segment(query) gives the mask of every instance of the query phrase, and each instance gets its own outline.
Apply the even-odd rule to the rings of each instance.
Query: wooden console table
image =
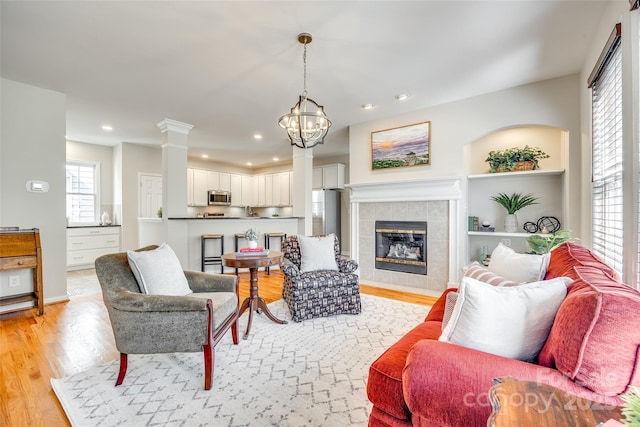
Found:
[[[0,231],[0,270],[24,269],[29,268],[33,270],[33,291],[31,292],[8,296],[0,297],[0,306],[32,301],[34,302],[34,307],[38,308],[38,314],[42,315],[44,311],[41,247],[39,230],[38,228],[13,231]]]
[[[510,377],[493,379],[494,385],[490,391],[489,397],[493,410],[487,424],[490,427],[536,426],[573,427],[595,427],[600,422],[605,422],[610,419],[618,420],[622,419],[621,408],[597,403],[545,384],[528,381],[520,381]]]

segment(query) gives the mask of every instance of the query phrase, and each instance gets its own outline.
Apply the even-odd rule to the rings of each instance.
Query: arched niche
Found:
[[[549,154],[549,158],[540,160],[539,165],[541,170],[558,169],[565,169],[569,134],[567,130],[549,126],[539,125],[522,125],[496,130],[470,143],[465,148],[466,156],[466,170],[469,175],[489,173],[489,165],[485,161],[490,151],[500,150],[528,145],[532,147],[537,147]]]

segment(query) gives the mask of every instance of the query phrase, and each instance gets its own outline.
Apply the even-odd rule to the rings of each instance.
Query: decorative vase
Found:
[[[110,217],[107,211],[103,211],[102,215],[101,216],[101,224],[103,225],[111,224]]]
[[[249,240],[248,242],[248,246],[250,249],[254,249],[258,247],[257,241],[253,240]]]
[[[517,216],[514,214],[507,214],[505,217],[504,226],[505,232],[509,232],[513,233],[518,231],[518,223]]]

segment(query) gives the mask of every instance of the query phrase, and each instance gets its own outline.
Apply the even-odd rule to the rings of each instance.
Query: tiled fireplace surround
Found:
[[[452,283],[457,281],[456,269],[459,264],[459,245],[461,180],[457,178],[435,178],[429,179],[369,184],[351,184],[352,232],[352,257],[358,261],[361,281],[371,285],[432,295],[438,295]],[[377,269],[375,267],[375,220],[398,221],[427,221],[427,276]]]

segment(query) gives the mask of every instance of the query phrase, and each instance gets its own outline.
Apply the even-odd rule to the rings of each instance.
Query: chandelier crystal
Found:
[[[304,45],[303,61],[304,67],[304,85],[302,94],[300,95],[297,103],[291,108],[291,112],[280,117],[278,125],[286,130],[291,144],[303,149],[312,148],[318,144],[323,144],[325,138],[332,123],[326,116],[323,107],[307,96],[306,81],[306,54],[307,44],[312,41],[311,35],[307,33],[302,33],[298,35],[298,41]]]

